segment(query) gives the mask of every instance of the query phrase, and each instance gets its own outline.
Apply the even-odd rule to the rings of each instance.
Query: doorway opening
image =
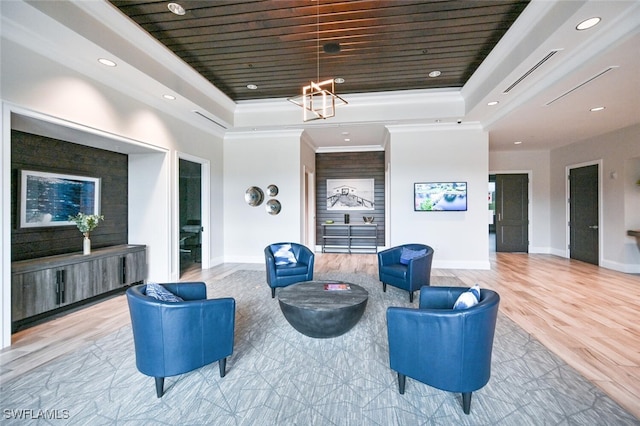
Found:
[[[201,164],[180,158],[179,163],[179,227],[180,231],[179,244],[179,248],[180,276],[189,271],[202,269],[202,189],[202,168]]]
[[[489,249],[490,253],[496,251],[496,240],[495,207],[495,175],[489,175],[488,192],[488,211],[489,215],[488,217],[489,239]]]

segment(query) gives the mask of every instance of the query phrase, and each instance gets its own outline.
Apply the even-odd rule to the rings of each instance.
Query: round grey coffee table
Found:
[[[363,288],[355,284],[332,281],[309,281],[291,285],[279,290],[279,305],[287,321],[298,331],[307,336],[317,338],[328,338],[340,336],[348,331],[359,321],[365,310],[368,298],[368,292]],[[325,289],[325,284],[344,284],[350,289],[338,290]]]

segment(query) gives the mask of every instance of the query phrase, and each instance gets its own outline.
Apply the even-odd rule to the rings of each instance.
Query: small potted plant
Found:
[[[84,255],[88,255],[91,251],[90,232],[94,230],[97,227],[100,220],[104,220],[104,215],[97,215],[93,214],[89,215],[80,212],[74,216],[69,216],[69,221],[75,222],[76,225],[80,231],[84,234],[83,251]]]

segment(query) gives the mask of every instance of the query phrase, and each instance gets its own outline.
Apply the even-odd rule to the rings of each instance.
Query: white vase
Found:
[[[84,237],[83,246],[83,254],[86,255],[90,254],[91,252],[91,242],[88,236],[86,236]]]

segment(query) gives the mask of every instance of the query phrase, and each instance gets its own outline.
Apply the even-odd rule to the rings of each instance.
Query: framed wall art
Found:
[[[35,171],[21,170],[20,175],[19,201],[20,217],[20,227],[25,228],[59,226],[75,225],[75,223],[68,220],[69,216],[74,216],[80,212],[87,214],[100,214],[100,200],[101,182],[99,178]]]
[[[327,191],[326,202],[327,210],[374,210],[375,205],[374,198],[374,179],[327,179]]]

